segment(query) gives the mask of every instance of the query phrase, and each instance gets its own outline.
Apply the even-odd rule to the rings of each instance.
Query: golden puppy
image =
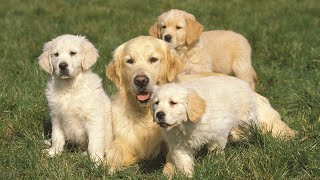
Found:
[[[174,9],[164,13],[159,16],[157,22],[150,28],[149,33],[152,36],[166,41],[174,48],[175,48],[183,61],[184,66],[180,74],[189,74],[205,72],[216,72],[226,74],[233,74],[239,78],[249,83],[250,87],[255,91],[255,85],[257,80],[256,73],[251,64],[251,48],[246,38],[239,34],[232,31],[219,30],[203,32],[203,27],[196,19],[193,15],[183,11]]]
[[[161,135],[160,128],[153,121],[149,103],[153,90],[153,86],[157,84],[162,84],[173,81],[180,70],[182,66],[181,62],[174,50],[171,50],[164,41],[148,36],[140,36],[129,41],[119,46],[114,52],[112,60],[106,69],[106,76],[116,84],[118,91],[114,96],[112,102],[112,106],[114,141],[106,158],[109,166],[109,172],[111,173],[123,167],[128,166],[140,160],[149,159],[157,155],[160,150],[160,145],[163,140]]]

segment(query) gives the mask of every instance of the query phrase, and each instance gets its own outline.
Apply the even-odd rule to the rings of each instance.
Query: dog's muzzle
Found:
[[[60,76],[68,76],[69,75],[68,64],[66,62],[62,62],[59,64],[59,68]]]
[[[172,38],[172,36],[168,34],[164,36],[164,40],[169,43],[171,42]]]
[[[148,87],[149,82],[149,78],[145,75],[138,75],[133,79],[135,87],[136,85],[137,92],[136,97],[140,103],[148,103],[151,97],[152,92],[149,91],[147,87]]]
[[[160,111],[155,114],[156,119],[155,117],[156,120],[155,120],[158,125],[162,128],[166,128],[171,126],[171,125],[165,122],[165,118],[166,114],[162,111]]]

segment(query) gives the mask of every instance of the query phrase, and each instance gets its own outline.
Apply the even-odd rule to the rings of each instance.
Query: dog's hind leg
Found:
[[[235,76],[249,83],[251,89],[255,91],[255,87],[257,80],[257,76],[255,71],[251,64],[250,55],[247,55],[247,58],[241,57],[240,57],[233,62],[232,69]],[[249,57],[249,61],[248,59]]]
[[[286,123],[282,121],[280,116],[278,112],[272,108],[271,104],[269,103],[268,99],[256,93],[257,103],[257,113],[258,125],[261,129],[263,134],[264,133],[271,132],[272,136],[278,138],[276,137],[283,138],[293,138],[297,133],[297,131],[295,131],[288,127]]]

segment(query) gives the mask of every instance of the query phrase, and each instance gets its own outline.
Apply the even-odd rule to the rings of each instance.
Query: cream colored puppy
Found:
[[[186,175],[192,177],[194,164],[193,155],[202,147],[206,145],[210,151],[222,152],[225,147],[232,128],[240,126],[247,131],[251,124],[259,126],[265,123],[274,126],[272,135],[276,137],[281,136],[294,136],[295,132],[288,127],[280,118],[278,114],[270,105],[268,101],[261,100],[262,97],[251,90],[247,83],[239,79],[228,76],[212,76],[184,82],[180,84],[171,83],[160,86],[158,90],[154,93],[152,101],[152,107],[154,119],[161,128],[169,147],[169,151],[164,169],[164,173],[170,177],[173,173],[175,167]]]
[[[163,141],[160,129],[153,120],[150,108],[150,99],[153,92],[153,86],[157,84],[162,84],[173,81],[180,70],[182,65],[180,60],[173,50],[170,49],[164,41],[148,36],[139,36],[124,43],[115,50],[113,55],[113,59],[109,64],[106,70],[106,76],[116,84],[117,91],[112,100],[113,131],[115,139],[106,158],[109,166],[109,172],[111,173],[141,160],[150,159],[157,155],[160,150],[160,146]]]
[[[85,37],[70,35],[62,35],[46,43],[44,46],[43,52],[39,58],[39,63],[42,68],[51,75],[46,88],[46,96],[49,104],[52,127],[52,147],[46,150],[49,156],[55,156],[63,151],[66,140],[79,146],[84,149],[88,150],[90,157],[94,163],[99,163],[104,159],[104,154],[112,142],[111,105],[109,97],[105,93],[102,86],[101,79],[98,75],[93,73],[90,68],[96,61],[99,55],[97,51],[94,47]]]
[[[163,40],[169,43],[172,47],[176,49],[178,53],[182,58],[184,66],[180,74],[189,74],[207,72],[216,72],[226,74],[233,74],[239,78],[249,83],[251,88],[255,91],[255,84],[257,80],[256,73],[251,64],[251,48],[246,38],[239,34],[232,31],[220,30],[201,32],[203,31],[203,27],[196,19],[193,15],[183,11],[174,9],[160,15],[158,18],[156,23],[150,28],[149,33],[152,36]]]

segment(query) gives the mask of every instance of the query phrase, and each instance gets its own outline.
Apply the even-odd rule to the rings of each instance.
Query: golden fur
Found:
[[[110,150],[106,157],[111,173],[124,167],[132,164],[140,160],[148,159],[152,158],[158,154],[160,150],[160,145],[163,141],[159,127],[153,121],[148,100],[141,102],[138,97],[140,92],[138,87],[134,83],[136,77],[141,76],[148,76],[149,82],[144,88],[144,92],[149,99],[153,92],[153,86],[157,84],[162,84],[173,81],[180,70],[182,65],[180,60],[174,51],[170,49],[164,41],[148,36],[139,36],[119,46],[114,52],[113,59],[106,68],[106,75],[117,85],[117,91],[112,100],[113,130],[115,139],[111,146]]]
[[[174,48],[175,48],[183,61],[184,66],[180,74],[189,74],[207,72],[216,72],[226,74],[233,74],[239,78],[249,83],[251,88],[254,90],[257,79],[256,73],[251,64],[251,48],[249,43],[246,38],[239,34],[232,31],[220,30],[201,32],[203,31],[203,27],[196,19],[193,15],[184,11],[174,9],[160,15],[154,25],[150,28],[149,33],[152,36],[166,41]],[[170,39],[167,39],[166,36],[170,36]]]

